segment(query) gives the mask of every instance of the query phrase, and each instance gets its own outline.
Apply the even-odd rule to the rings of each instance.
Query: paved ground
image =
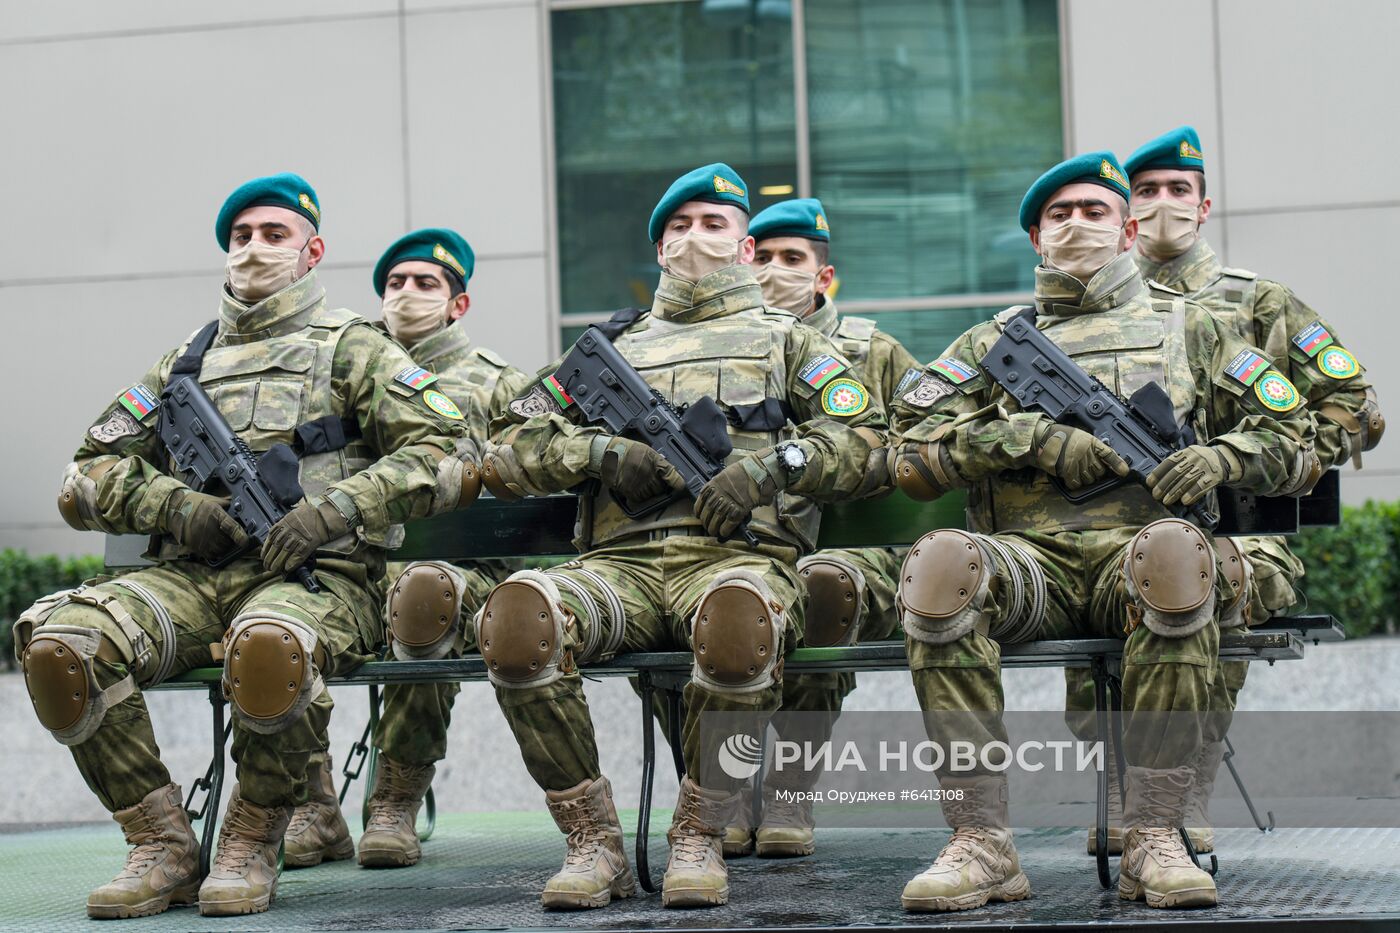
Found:
[[[1242,708],[1254,710],[1400,710],[1400,638],[1372,638],[1352,643],[1310,646],[1303,661],[1254,666],[1242,696]],[[0,716],[7,725],[7,752],[0,757],[0,825],[107,819],[105,812],[83,785],[67,753],[35,722],[20,675],[0,675]],[[434,786],[443,812],[539,810],[543,797],[527,776],[489,685],[465,684],[457,702],[448,758],[441,766]],[[639,702],[623,680],[607,680],[588,684],[605,772],[612,778],[621,802],[637,801],[641,756]],[[148,700],[164,754],[176,781],[185,786],[204,770],[208,760],[208,703],[200,693],[157,692]],[[1063,672],[1055,668],[1007,672],[1007,708],[1015,710],[1058,709],[1063,707]],[[906,673],[863,674],[847,710],[916,710],[911,681]],[[338,760],[363,727],[366,714],[366,690],[336,690],[337,709],[332,725],[334,754]],[[657,802],[673,802],[677,783],[670,768],[658,767]]]

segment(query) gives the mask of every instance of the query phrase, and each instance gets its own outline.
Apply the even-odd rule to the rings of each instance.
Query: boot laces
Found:
[[[418,792],[419,776],[424,769],[411,769],[404,766],[384,769],[379,773],[376,788],[369,801],[370,817],[367,829],[392,830],[400,823],[409,821],[409,814],[427,791]]]
[[[1150,856],[1163,867],[1195,867],[1185,849],[1180,837],[1180,833],[1176,828],[1162,827],[1138,827],[1138,832],[1142,845]]]
[[[304,833],[318,820],[320,809],[315,803],[309,802],[295,808],[286,833],[291,836],[296,836]]]
[[[953,834],[935,860],[934,865],[939,866],[957,868],[974,860],[981,852],[987,841],[987,836],[983,828],[972,826],[959,826],[954,829]]]
[[[802,803],[792,799],[783,799],[775,796],[766,805],[765,817],[770,817],[770,822],[781,825],[806,825],[808,821],[805,808]]]
[[[259,849],[264,843],[270,827],[268,821],[260,820],[251,814],[236,810],[230,813],[221,829],[215,861],[216,867],[226,871],[241,872],[258,855]]]
[[[679,802],[679,817],[671,833],[671,854],[673,859],[680,862],[697,863],[703,862],[711,853],[710,836],[700,811],[702,800],[697,794],[688,794]]]
[[[157,830],[154,820],[148,812],[142,812],[139,823],[131,828],[127,839],[135,844],[128,854],[122,870],[117,878],[136,877],[146,872],[159,858],[164,848],[164,836]]]
[[[569,827],[566,839],[566,866],[582,866],[591,863],[605,840],[604,828],[594,817],[586,800],[568,801],[560,817]]]

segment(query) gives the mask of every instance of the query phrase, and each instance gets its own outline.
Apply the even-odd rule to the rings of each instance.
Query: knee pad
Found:
[[[316,660],[318,637],[309,625],[293,617],[265,610],[252,610],[235,618],[225,636],[223,690],[240,721],[251,731],[263,734],[274,734],[285,730],[298,720],[325,687]]]
[[[547,574],[534,570],[524,570],[513,574],[493,589],[476,617],[478,647],[486,663],[489,678],[496,686],[508,688],[540,687],[557,681],[572,666],[572,657],[566,662],[566,630],[573,628],[573,620],[565,608],[555,581]]]
[[[1195,525],[1174,518],[1156,521],[1144,527],[1129,545],[1122,569],[1128,594],[1133,604],[1130,608],[1130,626],[1139,620],[1155,633],[1167,637],[1186,637],[1205,627],[1212,619],[1215,608],[1215,556],[1203,533]]]
[[[1229,601],[1221,605],[1219,626],[1223,629],[1240,627],[1248,624],[1249,589],[1253,576],[1253,565],[1233,538],[1222,537],[1215,540],[1219,565],[1232,593]]]
[[[55,624],[45,626],[35,633],[24,649],[22,661],[27,688],[39,722],[62,744],[72,746],[84,742],[96,732],[109,709],[123,701],[135,691],[135,678],[130,674],[104,690],[97,682],[94,660],[99,654],[116,656],[119,652],[96,628]]]
[[[898,591],[898,600],[903,628],[909,637],[930,644],[945,644],[956,640],[977,627],[988,623],[985,610],[993,572],[976,536],[959,530],[941,529],[924,535],[912,546],[903,563]]]
[[[781,643],[785,622],[783,607],[776,601],[766,581],[754,571],[735,569],[718,573],[703,593],[690,626],[694,662],[692,676],[696,682],[711,690],[724,693],[750,693],[765,689],[777,682],[775,671],[781,656]]]
[[[797,564],[798,573],[805,581],[808,593],[804,638],[805,644],[814,647],[846,646],[856,643],[865,611],[864,603],[866,583],[863,573],[851,563],[835,555],[818,554],[802,558]]]
[[[420,562],[409,565],[391,584],[386,601],[385,614],[391,648],[395,657],[401,660],[433,660],[445,657],[451,652],[461,628],[461,602],[466,580],[457,568],[443,562]]]

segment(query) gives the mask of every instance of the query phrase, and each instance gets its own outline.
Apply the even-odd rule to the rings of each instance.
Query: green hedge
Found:
[[[14,668],[12,636],[13,621],[17,615],[42,596],[58,590],[72,587],[102,572],[102,559],[96,555],[64,560],[52,555],[33,557],[19,550],[6,549],[0,552],[0,655],[7,667]]]

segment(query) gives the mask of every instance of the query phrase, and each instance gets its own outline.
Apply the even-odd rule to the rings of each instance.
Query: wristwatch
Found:
[[[787,477],[789,486],[801,478],[804,473],[808,463],[808,459],[806,453],[797,443],[785,442],[775,448],[779,464]]]

